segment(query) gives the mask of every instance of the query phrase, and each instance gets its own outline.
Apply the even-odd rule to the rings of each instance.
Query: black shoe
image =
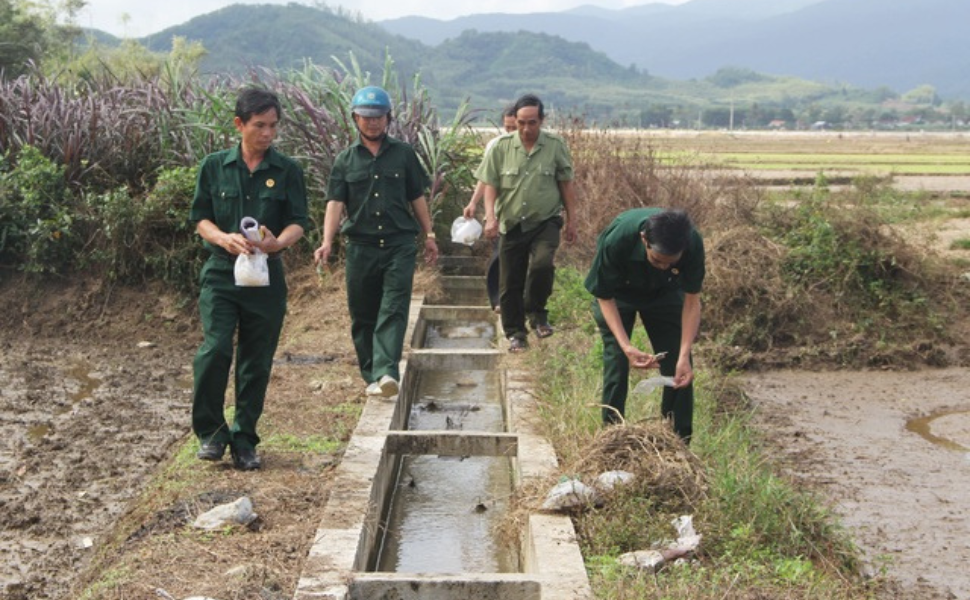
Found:
[[[256,470],[261,467],[261,461],[254,448],[232,446],[231,451],[234,467],[239,470],[245,471]]]
[[[223,458],[227,444],[224,442],[211,441],[202,444],[197,454],[197,458],[201,460],[214,461],[219,461]]]

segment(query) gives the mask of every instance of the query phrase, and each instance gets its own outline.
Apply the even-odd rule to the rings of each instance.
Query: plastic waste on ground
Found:
[[[595,505],[599,503],[599,495],[594,488],[586,485],[576,479],[567,479],[560,482],[549,491],[542,506],[543,510],[560,510],[584,506]]]
[[[692,523],[693,515],[682,515],[670,521],[678,533],[678,539],[674,542],[655,544],[656,548],[626,553],[617,558],[620,564],[654,572],[666,564],[686,557],[695,552],[699,546],[702,536],[695,531]]]
[[[453,223],[451,229],[451,238],[453,242],[470,246],[480,239],[483,230],[481,225],[475,218],[467,219],[463,216],[458,216]]]
[[[257,248],[253,253],[248,255],[242,254],[238,255],[234,267],[235,285],[242,287],[264,287],[269,286],[269,272],[267,255]],[[240,231],[249,241],[257,242],[261,240],[260,226],[257,220],[247,216],[242,219],[240,225]]]
[[[626,471],[618,470],[602,472],[597,478],[595,485],[597,489],[608,492],[612,492],[617,485],[625,485],[631,483],[635,478],[634,474]]]
[[[658,375],[645,379],[638,382],[632,391],[632,395],[647,395],[655,389],[666,386],[671,387],[675,386],[675,381],[673,377]]]
[[[248,497],[244,496],[233,502],[217,506],[206,512],[199,515],[193,523],[194,527],[207,530],[219,529],[225,526],[234,524],[247,525],[255,520],[258,516],[253,511],[253,506],[251,501]]]

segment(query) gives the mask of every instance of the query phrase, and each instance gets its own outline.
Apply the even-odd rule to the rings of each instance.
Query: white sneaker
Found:
[[[382,395],[382,391],[379,382],[375,381],[367,386],[365,391],[366,395],[371,396],[378,396]]]
[[[397,395],[399,392],[399,384],[395,379],[388,375],[384,375],[377,383],[379,387],[379,394],[385,397],[391,397]]]

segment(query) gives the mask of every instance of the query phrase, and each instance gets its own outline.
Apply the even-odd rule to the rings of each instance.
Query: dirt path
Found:
[[[894,598],[970,600],[970,505],[966,502],[970,495],[970,372],[966,368],[911,372],[777,372],[746,376],[746,389],[756,408],[756,419],[785,454],[793,476],[819,489],[831,502],[865,554],[868,572],[877,576],[882,570],[900,582]]]

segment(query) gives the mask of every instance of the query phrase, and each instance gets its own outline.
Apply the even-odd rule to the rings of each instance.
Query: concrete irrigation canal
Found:
[[[332,491],[294,596],[295,600],[325,599],[330,600],[576,600],[593,598],[571,520],[566,516],[538,513],[529,515],[517,533],[501,527],[514,489],[532,478],[548,476],[558,468],[554,450],[534,429],[535,407],[526,373],[505,369],[498,345],[501,326],[486,298],[482,259],[471,257],[442,257],[443,301],[437,305],[426,304],[421,296],[413,299],[400,393],[398,398],[370,397],[336,473]]]

